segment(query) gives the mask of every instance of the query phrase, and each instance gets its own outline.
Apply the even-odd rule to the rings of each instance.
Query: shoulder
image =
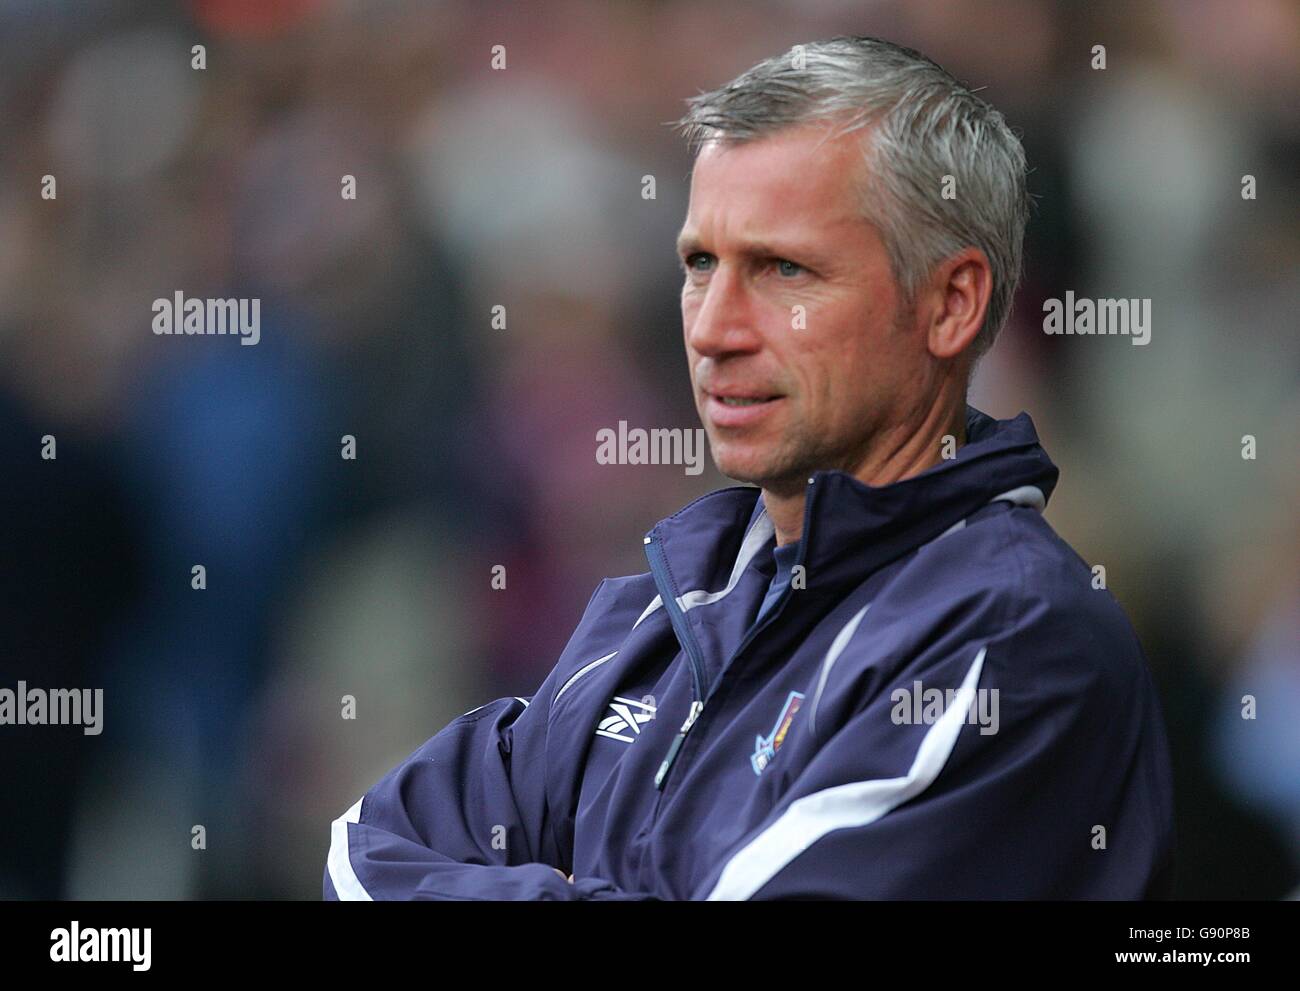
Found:
[[[943,639],[988,646],[990,659],[1031,682],[1043,682],[1063,674],[1077,689],[1085,683],[1119,689],[1146,677],[1145,659],[1129,619],[1111,592],[1095,579],[1092,569],[1037,511],[1026,507],[996,507],[976,515],[967,525],[928,543],[904,563],[881,594],[878,621],[927,614],[944,632]]]
[[[1027,507],[999,507],[977,514],[966,525],[927,543],[902,565],[891,584],[910,590],[922,585],[933,590],[931,595],[938,599],[990,598],[1013,612],[1041,608],[1100,617],[1108,615],[1123,619],[1123,613],[1113,596],[1095,582],[1092,568],[1052,527],[1039,512]]]
[[[607,635],[619,642],[631,631],[633,625],[657,596],[657,591],[652,575],[648,572],[643,574],[605,578],[598,584],[579,624],[579,629],[590,627],[595,635]]]
[[[574,684],[599,668],[613,661],[638,619],[646,610],[656,595],[653,577],[648,574],[605,578],[597,586],[543,690],[548,690],[550,701],[558,701],[562,695],[568,695]]]

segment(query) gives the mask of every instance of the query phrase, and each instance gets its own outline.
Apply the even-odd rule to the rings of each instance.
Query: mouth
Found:
[[[725,393],[706,392],[706,408],[708,419],[718,427],[741,427],[750,425],[771,414],[776,407],[786,398],[779,395],[767,395],[750,392],[729,391]]]

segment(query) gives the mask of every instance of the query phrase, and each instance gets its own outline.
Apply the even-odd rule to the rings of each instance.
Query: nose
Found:
[[[762,339],[757,323],[754,303],[742,274],[729,265],[720,264],[711,276],[706,288],[686,288],[683,297],[683,317],[687,346],[701,356],[717,359],[733,354],[752,353],[761,349]]]

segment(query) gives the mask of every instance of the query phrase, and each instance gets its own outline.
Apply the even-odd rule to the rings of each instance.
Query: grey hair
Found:
[[[842,36],[793,48],[789,52],[763,60],[718,89],[687,99],[689,112],[676,122],[694,155],[707,141],[746,142],[791,126],[815,122],[840,123],[836,135],[873,125],[863,146],[866,171],[858,182],[864,218],[879,230],[889,254],[892,272],[909,304],[938,263],[970,245],[985,251],[992,273],[991,295],[984,322],[971,348],[975,359],[986,352],[1007,320],[1021,271],[1023,234],[1029,211],[1024,150],[1000,113],[930,59],[914,50],[875,38]],[[953,177],[955,198],[943,198],[945,176]]]

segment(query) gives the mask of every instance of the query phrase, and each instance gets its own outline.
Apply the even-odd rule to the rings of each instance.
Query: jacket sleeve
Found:
[[[1085,626],[1043,614],[1007,636],[932,652],[883,675],[879,669],[827,690],[812,730],[806,720],[800,730],[814,735],[816,750],[760,823],[740,837],[691,897],[702,899],[1048,899],[1153,897],[1167,882],[1172,861],[1172,802],[1165,737],[1153,684],[1136,643],[1108,658]],[[946,702],[941,711],[927,689],[940,689]]]
[[[532,699],[502,698],[460,716],[388,773],[333,824],[322,889],[326,900],[541,900],[634,899],[640,897],[599,878],[565,879],[555,868],[571,871],[555,835],[558,826],[546,799],[546,748],[550,702],[556,692],[561,668],[557,665]]]

